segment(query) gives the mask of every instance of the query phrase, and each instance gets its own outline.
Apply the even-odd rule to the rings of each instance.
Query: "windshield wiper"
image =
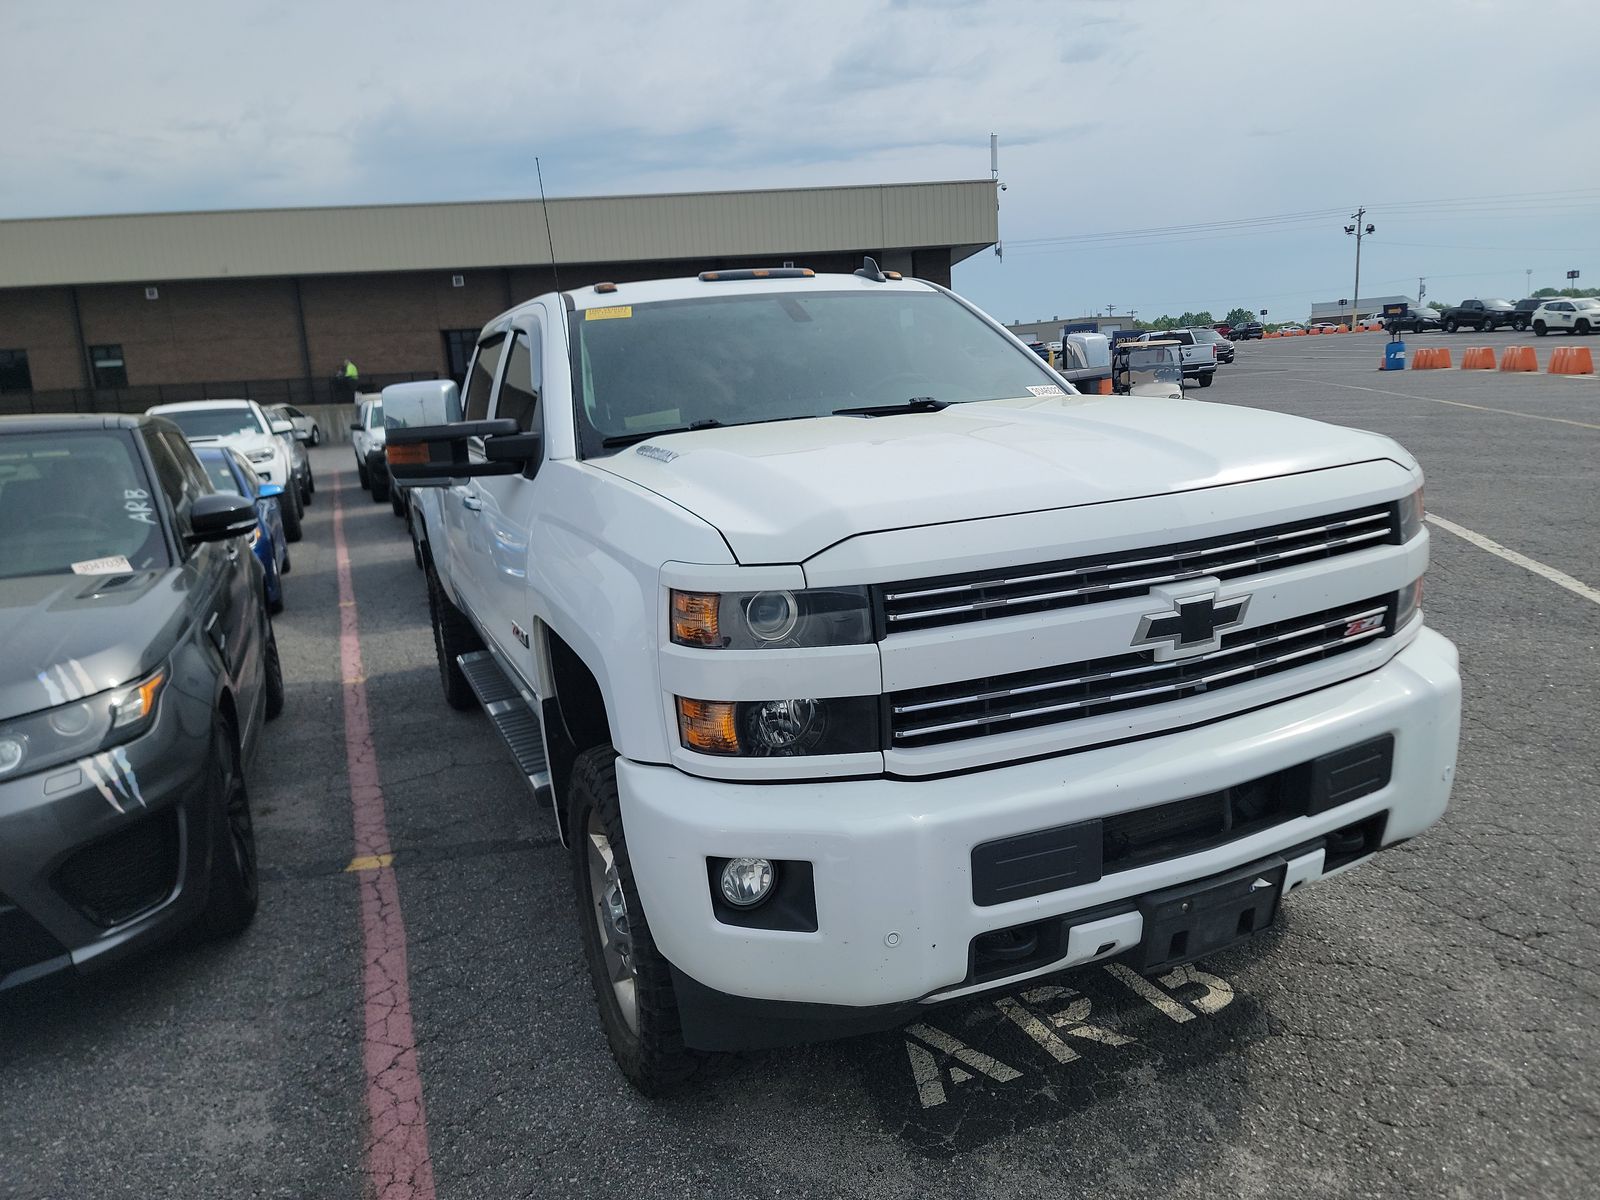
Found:
[[[725,423],[714,418],[690,423],[684,426],[652,430],[645,432],[608,436],[603,439],[601,444],[605,448],[614,448],[623,447],[647,440],[654,437],[678,433],[725,427]]]
[[[941,401],[929,396],[916,396],[898,404],[848,407],[833,410],[833,415],[856,415],[870,417],[915,413],[940,411],[949,406],[949,402]]]

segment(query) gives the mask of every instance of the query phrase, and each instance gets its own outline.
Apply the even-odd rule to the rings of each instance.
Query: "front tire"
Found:
[[[309,444],[314,447],[320,445],[320,429],[318,425],[314,423],[311,432]]]
[[[1536,335],[1540,337],[1545,337],[1549,331],[1545,322],[1541,320],[1535,322],[1533,327]]]
[[[390,478],[387,487],[391,509],[395,517],[403,519],[406,515],[406,510],[404,494],[394,483]]]
[[[1448,320],[1443,323],[1443,331],[1452,334],[1456,332],[1458,328],[1457,323],[1453,320]]]
[[[303,535],[302,524],[302,511],[296,491],[288,491],[280,494],[277,498],[286,541],[292,543],[300,541]]]
[[[285,690],[275,633],[269,621],[265,657],[264,688],[265,698],[264,715],[266,720],[271,721],[281,715],[285,704]]]
[[[390,499],[390,480],[386,468],[369,467],[367,472],[370,483],[371,496],[374,502],[382,503]]]
[[[1580,319],[1574,324],[1573,333],[1576,335],[1588,335],[1591,331],[1590,323],[1585,319]]]
[[[210,818],[213,830],[208,901],[200,922],[210,936],[228,936],[240,933],[251,923],[259,904],[259,885],[253,821],[243,774],[241,757],[232,722],[220,712],[215,719],[206,777],[206,796],[215,808]]]
[[[359,486],[364,491],[370,490],[371,482],[364,462],[358,457],[356,461]]]
[[[468,711],[476,707],[478,702],[457,661],[461,655],[483,650],[483,643],[469,621],[450,599],[433,569],[429,567],[427,576],[430,616],[442,686],[447,705],[459,711]]]
[[[574,764],[568,799],[568,824],[574,893],[583,947],[602,1024],[612,1056],[628,1081],[646,1096],[659,1096],[686,1083],[720,1056],[690,1049],[684,1044],[678,1005],[667,962],[655,947],[633,877],[621,815],[615,769],[616,752],[609,746],[598,746],[581,753]]]

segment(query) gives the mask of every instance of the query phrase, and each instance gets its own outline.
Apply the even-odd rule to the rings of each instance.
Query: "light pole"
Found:
[[[1531,269],[1526,269],[1525,271],[1526,281],[1524,293],[1525,296],[1531,294]]]
[[[1364,236],[1375,232],[1375,226],[1369,222],[1363,226],[1365,211],[1364,206],[1359,208],[1352,216],[1352,223],[1343,228],[1347,235],[1353,235],[1356,239],[1355,284],[1352,296],[1352,329],[1354,324],[1354,318],[1359,309],[1359,283],[1361,240]]]

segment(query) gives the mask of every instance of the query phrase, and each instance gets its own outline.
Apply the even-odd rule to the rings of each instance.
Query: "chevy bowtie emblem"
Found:
[[[1219,598],[1220,580],[1200,579],[1151,589],[1152,595],[1168,601],[1169,608],[1142,616],[1132,646],[1152,647],[1157,661],[1187,657],[1217,649],[1220,645],[1220,633],[1242,625],[1249,604],[1250,594]]]

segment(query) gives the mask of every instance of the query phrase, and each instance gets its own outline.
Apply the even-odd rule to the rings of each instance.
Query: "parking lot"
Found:
[[[934,1012],[908,1030],[736,1059],[715,1079],[666,1102],[640,1099],[609,1061],[579,947],[566,856],[482,715],[452,712],[441,698],[423,583],[402,523],[358,489],[346,446],[312,451],[319,485],[277,630],[289,700],[250,776],[263,874],[261,915],[237,942],[180,944],[62,991],[0,1005],[0,1196],[361,1196],[405,1176],[387,1195],[858,1197],[1591,1195],[1600,1165],[1600,900],[1590,882],[1600,862],[1596,797],[1600,556],[1600,386],[1594,379],[1452,371],[1377,373],[1381,333],[1247,342],[1198,402],[1255,405],[1394,435],[1424,463],[1433,540],[1425,603],[1431,623],[1461,647],[1465,716],[1453,806],[1440,826],[1361,870],[1295,896],[1277,926],[1248,945],[1153,981],[1104,965]],[[370,817],[375,796],[386,821],[400,908],[364,914],[352,800]],[[371,1094],[372,1023],[385,1021],[390,1052],[422,1097]],[[409,983],[409,1031],[374,1009],[368,973],[400,964]],[[1500,333],[1413,339],[1446,346],[1537,344],[1541,360],[1566,340]],[[363,920],[383,922],[403,958],[364,963]],[[387,1120],[406,1125],[430,1156],[421,1165],[393,1152]],[[351,731],[352,713],[370,722],[370,745]]]

